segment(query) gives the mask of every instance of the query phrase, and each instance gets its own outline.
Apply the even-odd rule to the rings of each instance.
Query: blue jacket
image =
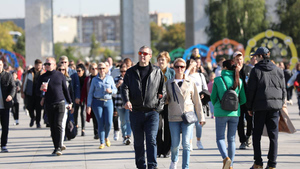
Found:
[[[68,73],[72,80],[72,86],[74,90],[74,92],[73,96],[70,96],[76,99],[80,99],[80,83],[78,75],[76,70],[74,70],[70,68],[68,68]]]
[[[175,78],[175,71],[172,69],[168,67],[167,66],[166,71],[164,75],[167,77],[167,80],[172,79],[174,76]]]
[[[99,75],[98,75],[94,78],[93,78],[91,83],[90,88],[88,95],[87,104],[88,107],[91,107],[92,102],[93,98],[100,99],[104,99],[109,100],[107,99],[112,99],[112,95],[117,93],[117,89],[115,85],[114,80],[112,77],[113,76],[106,75],[104,79],[100,79]],[[106,89],[109,88],[112,90],[112,93],[108,93],[107,94]]]

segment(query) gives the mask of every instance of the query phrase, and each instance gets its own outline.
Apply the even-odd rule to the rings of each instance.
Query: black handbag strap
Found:
[[[172,90],[174,102],[177,101],[178,104],[182,113],[184,114],[184,112],[182,110],[181,106],[180,106],[178,98],[176,93],[175,89],[174,85],[175,87],[174,83],[175,85],[175,82],[172,82]]]
[[[174,102],[177,101],[178,105],[179,103],[178,98],[176,93],[175,90],[174,83],[176,82],[172,82],[172,90]],[[176,99],[176,100],[175,101],[175,99]]]

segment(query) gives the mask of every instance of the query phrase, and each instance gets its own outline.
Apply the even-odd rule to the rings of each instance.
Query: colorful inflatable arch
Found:
[[[258,41],[264,39],[263,44],[262,42],[261,46],[265,46],[271,49],[275,46],[273,45],[277,45],[280,50],[281,57],[282,56],[287,56],[288,53],[286,47],[285,49],[284,45],[279,42],[277,38],[283,40],[284,44],[290,49],[292,57],[291,58],[291,65],[290,69],[293,69],[298,61],[298,56],[296,48],[293,42],[292,38],[282,33],[275,31],[269,29],[264,32],[262,32],[258,34],[249,40],[248,41],[248,42],[245,53],[245,61],[250,60],[250,53],[254,48],[253,52],[256,50],[257,46],[256,46]]]
[[[27,67],[26,66],[26,63],[25,58],[21,55],[17,53],[12,52],[2,49],[0,49],[0,50],[4,55],[7,62],[11,65],[16,68],[19,67],[19,60],[23,62],[23,68]]]
[[[201,57],[206,57],[209,49],[208,46],[200,44],[198,44],[193,46],[192,46],[185,50],[185,51],[182,58],[185,60],[188,60],[190,57],[192,53],[192,51],[194,48],[198,48],[199,49],[199,53]]]
[[[217,55],[221,55],[225,54],[230,56],[231,55],[237,50],[243,53],[244,56],[244,46],[240,43],[234,40],[233,40],[226,38],[222,39],[224,40],[219,40],[209,47],[209,50],[206,59],[207,62],[212,62],[213,59],[217,59],[214,56],[214,52],[218,51],[217,52]],[[226,47],[224,46],[229,46],[229,48],[223,49]]]
[[[183,55],[185,51],[185,49],[179,47],[179,48],[173,50],[169,53],[171,60],[172,63],[176,58],[182,58]]]

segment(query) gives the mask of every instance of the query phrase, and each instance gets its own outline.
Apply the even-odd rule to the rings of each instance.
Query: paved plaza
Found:
[[[41,129],[33,128],[28,127],[30,119],[23,110],[20,110],[20,125],[16,126],[13,125],[14,121],[12,115],[10,118],[10,127],[8,144],[7,147],[10,153],[0,153],[0,169],[42,169],[46,168],[81,169],[94,169],[98,168],[105,169],[135,169],[134,156],[134,151],[133,144],[126,146],[122,144],[122,138],[115,142],[113,139],[113,129],[110,134],[111,147],[106,147],[102,150],[98,149],[99,145],[99,140],[93,140],[92,123],[87,123],[86,132],[86,136],[83,137],[78,135],[74,140],[64,142],[67,147],[62,156],[52,156],[53,146],[50,135],[50,130],[43,125]],[[300,169],[300,118],[297,104],[288,107],[291,119],[297,130],[296,134],[279,133],[279,143],[278,162],[277,169]],[[195,150],[191,152],[190,169],[222,169],[222,159],[217,148],[215,137],[215,123],[213,119],[207,117],[207,124],[203,127],[202,142],[205,150]],[[251,147],[245,150],[241,150],[237,149],[234,164],[234,169],[249,169],[253,162],[253,148]],[[263,158],[266,166],[268,146],[268,138],[263,136],[262,141]],[[170,158],[158,158],[158,169],[164,169],[169,168]],[[181,168],[182,156],[182,151],[180,151],[179,164],[178,168]],[[196,139],[194,138],[192,147],[196,148]],[[236,139],[237,147],[239,146],[238,137]],[[296,99],[294,95],[293,101],[296,103]],[[21,103],[20,108],[24,106]]]

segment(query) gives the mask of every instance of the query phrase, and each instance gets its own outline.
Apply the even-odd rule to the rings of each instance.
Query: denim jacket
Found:
[[[112,95],[117,93],[117,89],[115,85],[114,81],[112,77],[108,75],[106,75],[104,79],[100,79],[99,75],[98,75],[94,78],[93,78],[91,83],[90,88],[88,95],[87,106],[90,107],[91,107],[92,102],[93,98],[99,99],[103,99],[107,100],[112,99]],[[112,93],[108,93],[107,94],[106,89],[109,88],[112,90]]]

